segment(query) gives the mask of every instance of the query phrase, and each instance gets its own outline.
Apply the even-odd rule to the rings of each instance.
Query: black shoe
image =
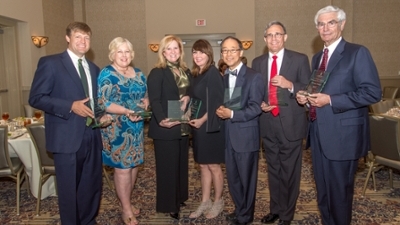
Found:
[[[187,205],[183,202],[181,202],[180,205],[180,207],[186,207]]]
[[[231,213],[227,215],[226,216],[226,220],[228,221],[232,221],[236,220],[236,215],[233,211],[233,213]]]
[[[279,221],[278,225],[290,225],[291,223],[291,221],[289,221],[279,220]]]
[[[180,213],[169,213],[169,216],[174,219],[179,220],[180,219],[179,214]]]
[[[267,224],[274,223],[279,217],[279,215],[277,214],[270,213],[268,214],[261,219],[261,222]]]
[[[234,220],[229,222],[229,225],[247,225],[251,223],[252,222],[240,222],[236,219],[234,219]]]

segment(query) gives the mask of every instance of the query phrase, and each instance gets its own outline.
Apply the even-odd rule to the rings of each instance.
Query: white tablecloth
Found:
[[[40,173],[38,159],[36,151],[33,143],[28,134],[27,134],[15,139],[8,139],[8,145],[11,157],[16,154],[20,159],[24,165],[27,173],[29,177],[30,189],[32,194],[37,198]],[[55,177],[51,176],[43,185],[42,189],[41,200],[49,196],[56,196],[55,185],[54,181]]]

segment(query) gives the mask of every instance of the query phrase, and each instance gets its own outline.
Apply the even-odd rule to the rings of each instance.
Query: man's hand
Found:
[[[302,90],[301,90],[297,92],[296,95],[296,99],[299,104],[304,105],[307,103],[308,103],[308,99],[307,97],[308,93],[306,91]]]
[[[280,75],[276,75],[275,77],[271,79],[270,84],[271,82],[271,85],[287,89],[292,89],[293,87],[293,85],[291,81],[287,80],[284,76]]]
[[[73,112],[78,115],[84,117],[89,117],[94,118],[94,114],[93,111],[85,104],[89,101],[89,97],[82,100],[74,101],[71,108],[72,112]]]
[[[321,93],[317,93],[315,94],[311,94],[307,96],[308,101],[310,104],[311,105],[317,107],[322,107],[326,105],[330,104],[330,96],[326,94]]]
[[[269,112],[278,106],[271,106],[266,103],[263,101],[261,105],[261,108],[263,112]]]
[[[231,109],[224,107],[225,106],[220,106],[216,111],[217,116],[221,118],[222,119],[229,119],[231,116]]]

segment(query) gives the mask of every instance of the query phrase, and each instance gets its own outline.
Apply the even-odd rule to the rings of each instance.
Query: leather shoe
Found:
[[[275,222],[279,217],[279,215],[277,214],[270,213],[268,214],[261,219],[261,222],[266,224],[270,224]]]
[[[291,221],[289,221],[279,220],[279,221],[278,225],[290,225],[291,223]]]
[[[252,222],[240,222],[236,219],[234,219],[234,220],[229,222],[229,225],[247,225],[251,223]]]
[[[174,219],[179,220],[180,219],[179,214],[180,213],[169,213],[169,216]]]
[[[227,215],[226,216],[226,220],[228,221],[232,221],[236,220],[236,215],[233,211],[233,213],[231,213]]]

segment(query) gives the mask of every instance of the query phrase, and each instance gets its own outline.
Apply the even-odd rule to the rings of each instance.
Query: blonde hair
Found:
[[[113,58],[116,52],[121,45],[125,43],[127,44],[128,48],[131,52],[131,56],[132,60],[134,59],[134,55],[133,46],[131,42],[125,38],[120,37],[116,37],[110,42],[109,47],[109,54],[108,56],[111,62],[115,61],[114,60],[114,58]]]
[[[166,68],[167,64],[167,60],[165,58],[163,54],[165,50],[171,43],[171,42],[176,41],[178,44],[180,52],[180,57],[178,61],[179,63],[179,67],[183,69],[183,70],[187,70],[187,68],[186,64],[183,60],[184,56],[183,45],[182,40],[178,37],[173,35],[169,35],[167,36],[166,36],[161,40],[158,53],[158,61],[155,67],[160,68]]]

